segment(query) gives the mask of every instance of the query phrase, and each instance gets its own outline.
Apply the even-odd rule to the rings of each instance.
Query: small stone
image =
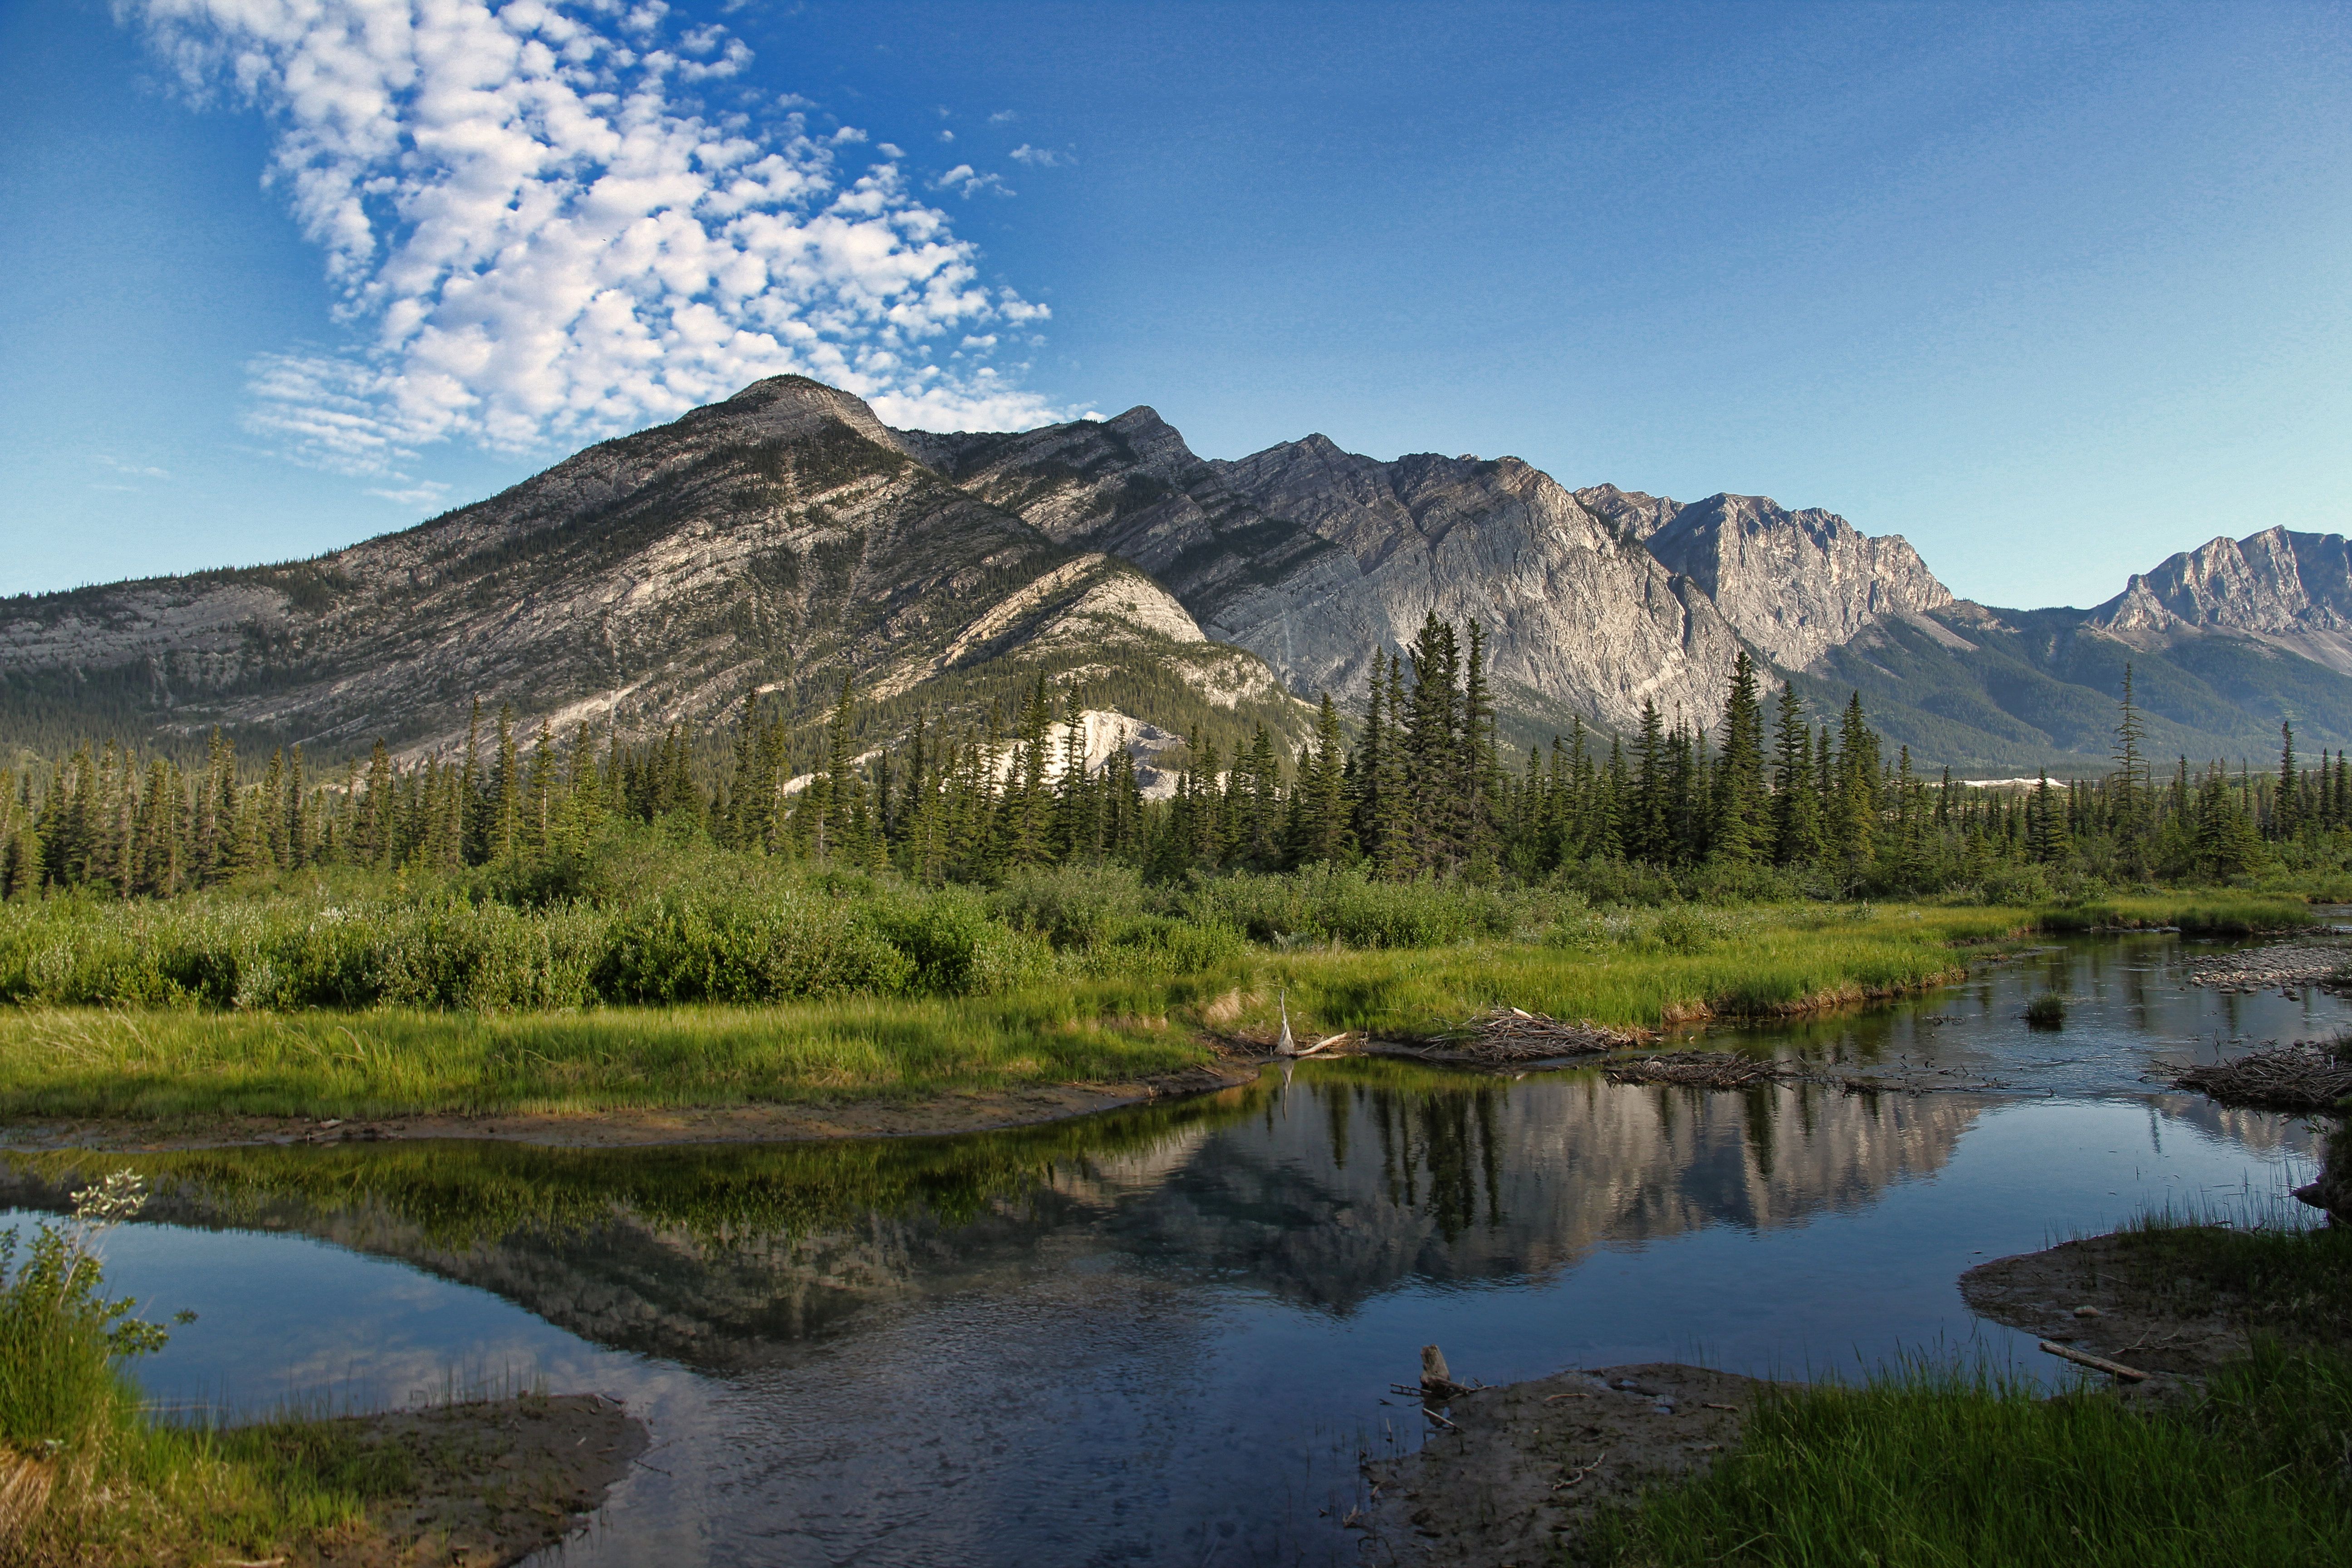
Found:
[[[2103,1317],[2104,1313],[2095,1306],[2086,1304],[2078,1306],[2073,1310],[2073,1316],[2078,1319],[2094,1319]]]

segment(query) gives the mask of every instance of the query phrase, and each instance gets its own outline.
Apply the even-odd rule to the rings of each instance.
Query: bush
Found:
[[[988,910],[1013,929],[1044,934],[1057,950],[1087,950],[1147,906],[1139,874],[1124,865],[1105,865],[1026,869],[1013,873],[988,899]]]
[[[761,903],[664,899],[616,917],[593,977],[598,993],[607,1001],[667,1004],[692,1002],[750,1004],[816,998],[856,993],[900,995],[915,988],[919,965],[869,926],[827,900],[799,898]]]
[[[1053,970],[1052,953],[1044,939],[1029,931],[1014,931],[991,918],[982,898],[963,889],[945,889],[920,898],[871,904],[865,916],[876,932],[907,959],[913,969],[909,988],[920,994],[946,995],[991,994],[1021,988],[1047,977]]]
[[[1230,926],[1258,941],[1281,944],[1303,940],[1360,948],[1424,947],[1507,936],[1535,921],[1536,904],[1530,898],[1467,883],[1428,880],[1397,883],[1375,882],[1363,868],[1318,866],[1286,875],[1233,875],[1195,880],[1174,895],[1172,912],[1200,926]]]

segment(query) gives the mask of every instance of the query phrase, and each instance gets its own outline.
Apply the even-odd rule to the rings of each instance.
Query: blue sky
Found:
[[[1869,532],[1904,532],[1957,593],[1998,605],[2094,604],[2174,550],[2273,525],[2339,532],[2351,523],[2352,13],[2337,6],[729,5],[339,0],[16,0],[0,25],[0,593],[315,553],[490,493],[598,436],[642,426],[775,367],[848,381],[899,422],[1002,426],[1150,403],[1208,457],[1322,431],[1350,449],[1520,455],[1573,486],[1605,480],[1690,500],[1725,489],[1838,510]]]

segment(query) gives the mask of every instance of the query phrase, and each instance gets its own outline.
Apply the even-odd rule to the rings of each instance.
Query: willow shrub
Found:
[[[341,906],[289,897],[264,901],[201,897],[163,903],[104,903],[73,898],[0,906],[0,1002],[58,1006],[213,1007],[257,1011],[387,1008],[562,1011],[604,1003],[774,1003],[848,995],[978,995],[1020,988],[1049,975],[1053,958],[1044,941],[990,919],[979,896],[961,889],[837,897],[801,890],[715,891],[696,888],[609,910],[580,902],[532,910],[443,898]]]

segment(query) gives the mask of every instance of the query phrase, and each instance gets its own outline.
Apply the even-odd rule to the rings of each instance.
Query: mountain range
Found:
[[[1956,598],[1900,536],[1868,537],[1832,512],[1727,493],[1687,503],[1602,484],[1574,489],[1517,458],[1420,454],[1378,461],[1312,435],[1232,461],[1202,458],[1150,408],[1024,432],[941,434],[889,428],[850,394],[782,376],[662,426],[599,444],[487,500],[310,561],[122,583],[0,600],[0,740],[37,747],[97,733],[184,746],[218,723],[247,744],[299,742],[321,758],[356,752],[379,736],[410,753],[446,748],[464,732],[473,701],[510,708],[527,730],[610,721],[629,732],[711,726],[751,697],[814,714],[854,677],[877,744],[929,714],[961,721],[1010,711],[1040,674],[1083,687],[1097,745],[1198,731],[1229,739],[1262,723],[1295,744],[1321,691],[1360,709],[1373,654],[1407,646],[1428,614],[1480,627],[1506,734],[1529,742],[1582,721],[1622,735],[1653,701],[1670,722],[1711,723],[1734,656],[1748,647],[1826,716],[1857,690],[1888,743],[1967,776],[2105,767],[2127,664],[2157,756],[2268,758],[2288,718],[2309,750],[2352,745],[2352,549],[2343,537],[2272,530],[2172,556],[2095,609],[1999,610]]]

